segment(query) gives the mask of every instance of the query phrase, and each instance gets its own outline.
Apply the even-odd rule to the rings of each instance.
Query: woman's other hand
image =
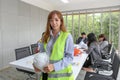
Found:
[[[44,71],[47,73],[54,71],[54,65],[52,64],[47,65],[45,68],[44,66]]]

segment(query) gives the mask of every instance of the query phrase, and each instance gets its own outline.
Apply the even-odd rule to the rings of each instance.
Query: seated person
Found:
[[[103,59],[101,57],[101,53],[100,52],[98,43],[96,37],[94,33],[90,33],[87,35],[88,42],[87,46],[88,44],[88,49],[86,53],[90,54],[89,55],[86,61],[83,66],[83,69],[87,71],[92,72],[94,71],[92,67],[94,62],[94,61]]]
[[[102,55],[106,54],[108,51],[109,50],[104,48],[107,48],[108,44],[108,42],[104,34],[100,34],[98,38],[99,42],[100,51]]]
[[[83,32],[82,34],[81,32],[81,37],[78,38],[78,40],[76,40],[76,44],[80,45],[79,46],[79,48],[84,49],[88,49],[86,42],[87,44],[87,40],[85,32]]]
[[[79,43],[84,42],[86,45],[87,41],[86,34],[87,33],[83,32],[81,33],[81,37],[80,37],[76,40],[76,44],[81,44]]]

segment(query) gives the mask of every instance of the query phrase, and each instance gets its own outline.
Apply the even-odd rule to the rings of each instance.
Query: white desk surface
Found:
[[[35,55],[32,55],[27,57],[11,62],[10,61],[10,66],[17,68],[19,68],[25,70],[31,71],[34,72],[33,65],[32,67],[33,59]],[[76,80],[77,77],[86,59],[88,55],[89,54],[87,54],[84,52],[78,56],[75,56],[72,64],[73,70],[73,72],[75,79]]]

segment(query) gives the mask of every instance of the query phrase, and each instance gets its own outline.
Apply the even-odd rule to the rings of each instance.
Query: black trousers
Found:
[[[42,80],[47,80],[48,78],[48,73],[42,73]]]
[[[87,58],[83,66],[83,67],[88,68],[91,64],[92,66],[91,59],[90,55],[89,54],[88,59]]]

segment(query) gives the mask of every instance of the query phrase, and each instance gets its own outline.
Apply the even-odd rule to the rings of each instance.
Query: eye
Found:
[[[48,20],[51,22],[54,20],[52,19]]]
[[[55,21],[59,21],[61,19],[55,18]]]
[[[55,19],[55,21],[58,21],[58,19]]]

